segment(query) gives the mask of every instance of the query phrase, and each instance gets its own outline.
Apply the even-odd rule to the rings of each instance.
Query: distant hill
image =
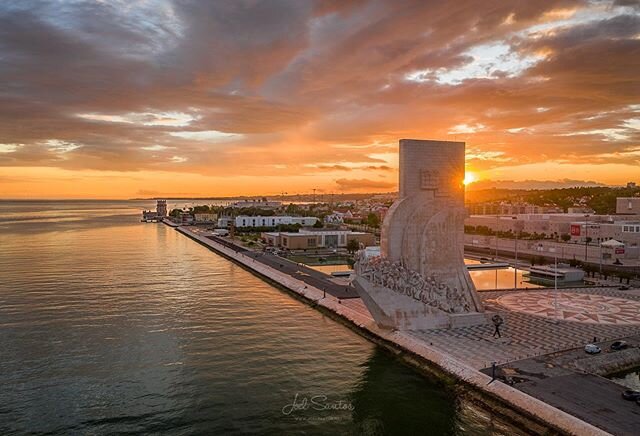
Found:
[[[570,207],[586,206],[592,209],[599,214],[615,214],[617,197],[627,197],[640,196],[640,188],[592,186],[590,187],[578,187],[555,189],[518,190],[502,189],[488,189],[466,192],[466,203],[477,203],[501,201],[519,202],[528,203],[540,206],[555,206],[563,208],[565,211]]]

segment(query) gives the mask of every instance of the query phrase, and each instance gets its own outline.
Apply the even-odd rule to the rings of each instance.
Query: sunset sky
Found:
[[[397,190],[397,145],[400,138],[454,140],[467,142],[467,168],[485,187],[497,181],[532,187],[536,181],[562,181],[558,186],[589,181],[613,185],[640,180],[640,2],[631,0],[601,1],[544,0],[368,1],[241,0],[233,1],[160,0],[24,1],[0,2],[0,198],[120,198],[166,196],[218,196],[318,192],[380,192]]]

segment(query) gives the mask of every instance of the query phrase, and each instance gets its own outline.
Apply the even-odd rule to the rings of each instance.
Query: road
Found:
[[[587,359],[597,362],[607,362],[616,352],[609,351],[610,341],[597,343],[604,350],[601,355],[589,356],[580,348],[512,362],[499,366],[499,375],[509,375],[515,382],[514,387],[553,406],[607,431],[616,435],[637,435],[640,423],[640,406],[634,402],[624,400],[621,395],[627,388],[601,376],[584,372],[576,366],[577,362]],[[640,343],[640,335],[625,338],[630,347],[638,347]],[[491,376],[491,369],[487,368],[481,371]]]
[[[637,435],[640,422],[640,407],[635,402],[623,400],[621,393],[626,389],[606,379],[595,375],[574,373],[521,384],[516,386],[521,390],[577,417],[583,420],[617,435]]]
[[[331,281],[331,276],[318,271],[301,264],[296,263],[281,257],[268,253],[256,252],[237,245],[224,238],[213,236],[204,236],[237,252],[254,259],[255,261],[281,271],[305,283],[318,289],[326,291],[326,293],[340,299],[359,298],[355,289],[349,286],[339,285]]]

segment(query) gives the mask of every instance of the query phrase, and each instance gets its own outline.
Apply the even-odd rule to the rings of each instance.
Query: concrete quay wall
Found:
[[[479,400],[520,425],[526,425],[528,430],[534,433],[556,432],[573,435],[607,435],[610,434],[565,412],[498,381],[491,383],[491,378],[463,362],[445,353],[439,351],[406,332],[388,330],[379,328],[371,318],[342,304],[340,300],[329,295],[324,296],[322,291],[275,269],[258,262],[252,258],[198,234],[184,227],[174,227],[177,231],[223,256],[243,266],[251,272],[290,291],[295,295],[350,327],[367,338],[380,345],[399,353],[404,353],[404,359],[424,371],[441,376],[463,384],[479,397]]]

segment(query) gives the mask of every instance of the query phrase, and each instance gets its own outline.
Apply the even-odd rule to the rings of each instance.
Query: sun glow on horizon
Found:
[[[466,171],[464,181],[463,179],[463,184],[466,186],[479,180],[477,176],[474,172],[468,171]]]

